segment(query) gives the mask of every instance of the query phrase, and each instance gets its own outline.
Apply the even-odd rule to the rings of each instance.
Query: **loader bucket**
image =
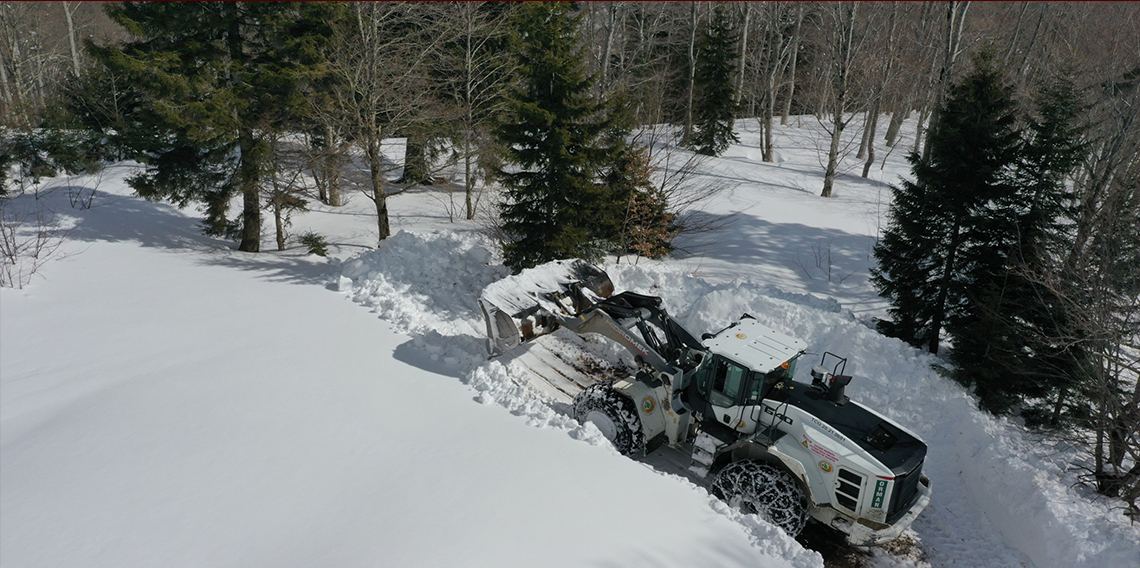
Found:
[[[487,348],[492,357],[508,352],[525,342],[552,332],[559,327],[561,319],[574,316],[593,305],[596,301],[609,297],[614,291],[613,283],[604,271],[582,260],[550,262],[493,283],[485,289],[479,300],[487,328]]]

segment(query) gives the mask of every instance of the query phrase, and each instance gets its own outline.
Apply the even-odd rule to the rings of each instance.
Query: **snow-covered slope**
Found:
[[[199,235],[195,214],[129,197],[120,168],[104,176],[92,210],[73,210],[61,191],[43,201],[74,220],[68,258],[47,265],[27,289],[0,289],[0,558],[2,566],[290,566],[821,566],[822,559],[761,520],[730,511],[700,488],[659,464],[623,459],[592,428],[576,425],[556,395],[533,390],[524,357],[486,360],[477,297],[486,285],[506,275],[475,224],[449,222],[439,190],[415,190],[391,199],[395,235],[376,250],[368,201],[356,198],[337,210],[319,206],[294,220],[294,233],[312,229],[328,236],[338,260],[328,263],[299,249],[250,255]],[[705,167],[725,188],[707,211],[731,217],[727,230],[686,242],[687,253],[663,262],[606,265],[618,288],[663,295],[670,311],[696,332],[718,329],[745,311],[822,349],[850,355],[855,378],[847,393],[917,431],[931,445],[926,470],[934,482],[934,502],[913,528],[932,566],[1135,566],[1140,559],[1140,533],[1106,503],[1071,488],[1066,449],[1047,446],[1009,422],[976,412],[969,395],[930,370],[937,359],[874,332],[863,323],[884,306],[866,282],[870,246],[887,208],[885,185],[906,172],[900,150],[881,148],[871,181],[841,175],[833,200],[819,199],[818,129],[807,120],[777,130],[777,164],[758,164],[756,135],[742,122],[741,143]],[[551,354],[574,341],[603,360],[621,355],[613,346],[558,334],[539,340]],[[869,564],[907,567],[916,561],[878,551]]]
[[[767,524],[732,513],[702,490],[618,456],[595,431],[587,432],[563,416],[534,410],[507,412],[467,387],[404,334],[326,288],[328,265],[297,253],[244,255],[197,236],[196,220],[166,205],[106,194],[106,206],[78,212],[69,258],[52,264],[25,290],[1,290],[0,429],[0,564],[6,567],[75,566],[693,566],[821,566],[821,560]],[[412,250],[411,259],[436,257]],[[446,300],[433,311],[447,313]]]

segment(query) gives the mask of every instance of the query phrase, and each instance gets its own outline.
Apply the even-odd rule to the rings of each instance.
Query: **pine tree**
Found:
[[[496,125],[495,134],[506,150],[505,163],[515,166],[498,173],[507,191],[499,209],[504,235],[504,263],[516,271],[558,258],[595,258],[602,252],[604,235],[610,231],[598,220],[612,218],[613,202],[605,185],[597,183],[612,149],[607,147],[605,133],[611,128],[602,104],[591,96],[593,80],[585,74],[577,32],[579,18],[573,4],[563,2],[533,3],[521,5],[513,20],[513,48],[520,61],[520,86],[508,97],[506,122]]]
[[[997,260],[987,227],[988,205],[1013,193],[1012,170],[1018,158],[1018,141],[1011,88],[1003,84],[1002,75],[986,54],[975,60],[975,69],[950,89],[937,128],[931,132],[931,152],[925,161],[913,153],[910,157],[914,179],[891,189],[894,195],[890,223],[874,253],[880,267],[872,271],[872,280],[882,296],[890,301],[891,322],[882,322],[883,331],[916,345],[925,345],[933,353],[937,353],[943,326],[961,317],[967,296],[978,275]]]
[[[999,414],[1028,399],[1043,400],[1069,388],[1083,358],[1074,344],[1055,341],[1072,326],[1057,291],[1039,282],[1036,276],[1071,246],[1071,213],[1068,208],[1074,197],[1064,180],[1077,167],[1084,151],[1077,122],[1082,111],[1079,94],[1070,80],[1061,79],[1043,90],[1036,100],[1037,117],[1028,121],[1028,136],[1020,148],[1012,192],[991,202],[979,227],[985,233],[985,246],[974,249],[985,256],[970,268],[973,283],[966,297],[962,318],[947,327],[955,345],[949,357],[956,367],[954,374],[961,383],[973,385],[983,407]]]
[[[735,64],[738,57],[737,48],[738,40],[720,6],[714,9],[712,18],[702,33],[696,56],[694,112],[694,132],[689,144],[696,152],[707,155],[719,155],[738,140],[733,130],[736,109],[734,84]]]
[[[183,205],[195,200],[206,203],[206,233],[240,236],[239,251],[257,252],[260,248],[261,208],[260,191],[269,151],[267,133],[304,106],[303,87],[320,62],[316,49],[328,34],[324,21],[331,7],[317,3],[171,3],[129,2],[109,6],[108,14],[135,38],[122,45],[89,46],[94,56],[113,73],[126,79],[145,96],[127,123],[136,133],[126,138],[134,141],[136,157],[148,167],[129,181],[141,196],[155,199],[166,198]],[[241,194],[244,207],[239,221],[227,219],[230,199]]]

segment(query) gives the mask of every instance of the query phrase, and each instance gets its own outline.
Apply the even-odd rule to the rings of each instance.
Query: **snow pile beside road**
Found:
[[[764,324],[808,341],[811,353],[835,352],[850,358],[847,373],[855,376],[847,394],[917,432],[930,445],[925,471],[934,481],[934,504],[913,526],[933,562],[977,566],[1014,566],[1030,562],[1038,568],[1133,565],[1139,553],[1138,531],[1102,503],[1091,502],[1074,491],[1062,460],[1030,462],[1035,442],[1019,428],[979,412],[964,389],[938,376],[931,368],[940,360],[870,329],[836,302],[759,285],[745,279],[716,285],[684,273],[668,263],[645,262],[605,266],[617,289],[662,296],[668,310],[694,333],[720,330],[747,312]],[[477,392],[480,402],[500,404],[538,427],[564,429],[572,436],[600,446],[607,444],[593,427],[581,427],[565,413],[536,397],[523,366],[485,360],[482,318],[476,302],[483,288],[507,274],[504,268],[488,264],[492,255],[473,238],[439,233],[424,237],[402,233],[378,250],[346,262],[340,290],[415,336],[415,346],[452,367]],[[759,538],[798,558],[806,551],[766,523],[736,515]],[[572,349],[577,338],[555,334],[539,340]],[[616,360],[620,352],[595,349],[593,354]],[[810,365],[799,366],[797,380],[806,380]],[[541,274],[530,271],[527,281],[543,282]]]
[[[415,333],[433,330],[442,333],[483,334],[483,324],[476,300],[486,286],[508,275],[509,271],[503,266],[490,264],[492,256],[483,242],[475,237],[443,232],[422,236],[402,230],[383,242],[379,248],[360,254],[345,262],[341,270],[339,290],[350,292],[353,301],[371,308],[382,318],[406,332]]]

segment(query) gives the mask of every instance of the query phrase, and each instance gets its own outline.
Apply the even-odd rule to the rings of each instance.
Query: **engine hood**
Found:
[[[772,389],[768,398],[773,401],[794,406],[824,422],[848,437],[873,458],[889,469],[898,477],[910,472],[924,460],[928,448],[924,442],[908,433],[893,422],[882,417],[853,401],[841,405],[826,399],[824,392],[803,383],[787,381],[784,388]]]

